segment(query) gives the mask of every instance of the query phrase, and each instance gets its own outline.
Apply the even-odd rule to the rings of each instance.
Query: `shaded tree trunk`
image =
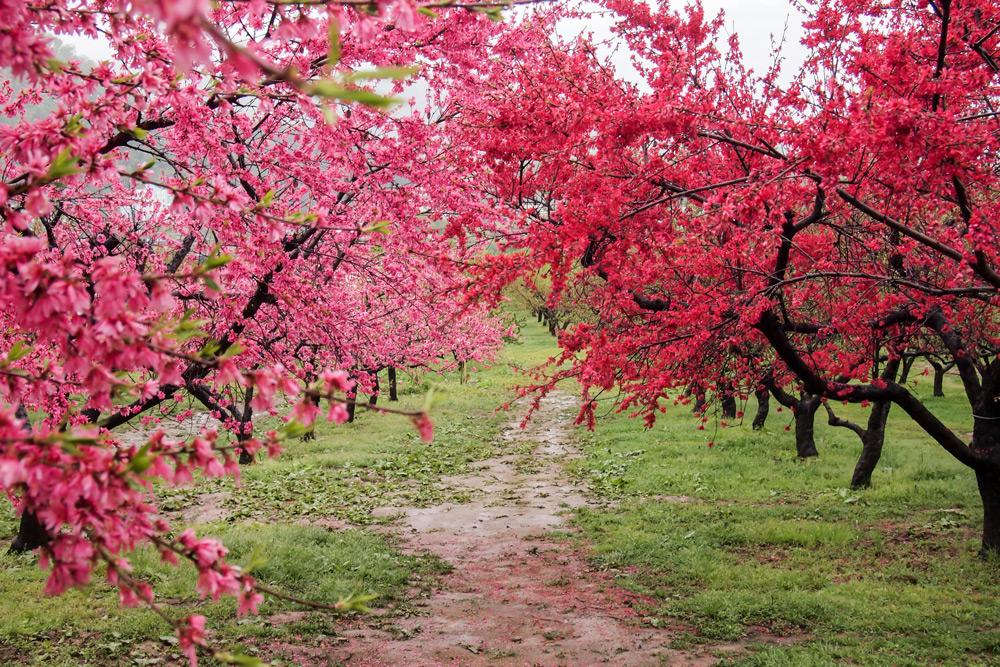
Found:
[[[33,512],[26,510],[21,514],[17,533],[9,548],[9,553],[22,553],[30,551],[47,544],[51,539],[44,527]],[[29,415],[23,404],[19,404],[15,413],[16,418],[23,421],[27,427],[30,427]]]
[[[398,401],[397,380],[397,372],[395,366],[389,366],[387,371],[389,387],[389,401]]]
[[[254,463],[255,459],[253,455],[241,446],[238,450],[239,452],[239,463],[245,465]],[[244,442],[249,439],[249,434],[243,433],[241,428],[241,432],[237,436],[237,442],[240,443]],[[304,435],[302,439],[306,439]]]
[[[47,544],[51,538],[46,530],[34,513],[26,510],[22,513],[17,533],[9,548],[9,553],[22,553],[30,551]]]
[[[933,370],[933,396],[938,397],[944,397],[943,384],[946,368],[945,366],[933,360],[929,360]]]
[[[822,403],[821,396],[800,392],[798,399],[780,388],[772,380],[768,380],[768,387],[771,393],[780,404],[792,410],[794,415],[796,452],[800,459],[814,457],[819,455],[815,442],[815,414]]]
[[[857,489],[870,487],[873,473],[881,457],[884,443],[887,420],[892,406],[891,401],[886,400],[874,402],[865,428],[837,416],[829,405],[824,404],[829,417],[829,425],[847,428],[857,434],[863,445],[851,479],[851,488]],[[888,382],[895,381],[897,373],[902,365],[904,374],[907,372],[906,363],[895,358],[887,362],[880,376],[881,380]]]
[[[819,396],[803,394],[794,407],[795,425],[796,450],[799,458],[805,458],[814,457],[819,455],[815,442],[815,414],[821,403]]]
[[[981,391],[972,404],[974,418],[973,435],[970,449],[983,456],[983,462],[974,467],[983,507],[984,515],[980,556],[984,558],[990,556],[1000,557],[1000,356],[983,367]]]
[[[769,413],[770,393],[766,387],[761,387],[756,390],[755,395],[757,402],[757,410],[752,425],[753,430],[759,430],[763,429],[766,420]]]
[[[460,382],[461,385],[465,385],[467,383],[469,378],[467,361],[463,360],[459,362]]]
[[[904,359],[901,365],[902,371],[899,378],[899,383],[907,383],[909,375],[916,360],[916,356],[909,356]]]
[[[237,435],[237,442],[242,443],[249,439],[252,433],[252,409],[251,404],[254,394],[254,386],[249,386],[245,393],[243,410],[240,416],[240,429]],[[239,450],[239,464],[250,464],[254,462],[254,456],[240,446]]]
[[[704,391],[699,383],[691,383],[684,392],[688,396],[694,396],[694,401],[692,411],[696,414],[702,414],[705,410],[706,406],[705,395]]]
[[[368,404],[372,406],[376,406],[380,393],[380,381],[379,377],[378,372],[374,372],[374,382],[373,393],[369,397]]]
[[[732,390],[727,388],[722,390],[720,399],[722,415],[723,419],[735,419],[737,414],[737,404]]]
[[[355,419],[356,409],[356,403],[358,396],[356,389],[353,389],[347,393],[347,399],[346,408],[348,416],[347,423],[353,423]]]
[[[1000,555],[1000,471],[995,464],[976,471],[977,483],[983,505],[984,514],[980,554],[983,558]]]
[[[884,443],[886,423],[892,404],[886,401],[880,401],[873,405],[866,429],[861,437],[862,450],[854,470],[850,484],[853,489],[866,488],[871,486],[872,475],[881,457]]]

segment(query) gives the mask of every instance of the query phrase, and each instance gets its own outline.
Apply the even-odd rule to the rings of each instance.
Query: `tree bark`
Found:
[[[725,389],[721,394],[721,410],[722,418],[727,419],[735,419],[737,414],[737,406],[735,398],[731,390]]]
[[[933,382],[933,396],[938,397],[944,397],[943,385],[944,375],[946,370],[944,366],[934,361],[929,361],[934,371]]]
[[[901,367],[902,371],[899,378],[898,383],[905,384],[908,380],[909,375],[916,360],[916,356],[908,356],[902,362]]]
[[[769,379],[766,384],[774,398],[783,406],[791,409],[794,415],[796,452],[799,458],[808,458],[818,456],[819,454],[815,444],[815,413],[822,404],[821,396],[800,391],[798,399],[777,385],[774,381]]]
[[[398,401],[397,378],[397,372],[395,366],[390,366],[387,371],[389,387],[389,401]]]
[[[21,513],[17,534],[9,547],[9,553],[22,553],[33,550],[48,543],[51,538],[44,527],[33,512],[26,510]],[[23,404],[19,404],[15,412],[15,417],[24,422],[26,427],[30,428],[29,414]]]
[[[357,391],[352,389],[347,395],[347,401],[346,408],[348,415],[347,423],[353,423],[355,419],[357,397],[358,397]]]
[[[46,529],[37,518],[35,514],[27,510],[22,513],[17,534],[9,547],[9,553],[22,553],[30,551],[47,544],[51,539]]]
[[[253,409],[251,404],[254,394],[254,387],[250,386],[246,390],[244,397],[244,404],[242,413],[240,416],[240,423],[239,432],[236,437],[239,444],[249,439],[252,433],[252,413]],[[239,447],[239,463],[245,465],[253,463],[255,459],[253,455],[241,447]]]
[[[374,372],[374,382],[373,393],[369,397],[368,404],[372,406],[376,406],[380,393],[380,382],[378,372]]]
[[[871,486],[872,475],[880,459],[884,444],[886,423],[892,404],[886,400],[873,404],[872,411],[869,417],[867,426],[861,438],[862,444],[862,450],[854,470],[851,481],[851,489],[867,488]]]
[[[997,357],[983,369],[981,391],[972,406],[974,419],[972,443],[969,447],[983,458],[983,462],[974,467],[984,512],[980,557],[996,556],[1000,558],[1000,357]]]
[[[983,506],[984,514],[980,555],[983,558],[1000,555],[1000,470],[992,465],[976,471],[977,482]]]
[[[705,392],[699,383],[690,383],[684,393],[689,396],[694,396],[694,401],[692,411],[696,414],[700,414],[704,413],[706,405],[705,398]]]
[[[766,387],[760,387],[755,393],[757,401],[757,411],[753,420],[752,425],[753,430],[763,430],[769,412],[770,392]]]
[[[819,455],[815,442],[815,414],[821,403],[819,395],[803,394],[794,407],[796,449],[799,458],[806,458],[815,457]]]
[[[888,416],[892,406],[891,400],[880,400],[874,402],[865,428],[863,429],[849,421],[837,418],[828,405],[827,410],[830,415],[829,424],[836,426],[843,426],[851,429],[861,438],[862,449],[851,479],[851,489],[870,488],[873,472],[879,461],[882,453]],[[908,373],[907,363],[898,359],[889,359],[880,375],[881,381],[894,382],[901,367],[903,377]],[[900,381],[905,381],[901,375]],[[912,363],[913,357],[908,360]]]

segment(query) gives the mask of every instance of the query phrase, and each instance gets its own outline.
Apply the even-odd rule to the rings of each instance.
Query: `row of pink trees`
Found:
[[[483,311],[447,297],[462,285],[465,249],[436,231],[458,212],[491,214],[464,176],[438,170],[440,118],[428,107],[385,113],[420,63],[423,78],[440,80],[439,63],[469,63],[492,28],[475,6],[421,8],[405,0],[358,6],[350,2],[120,2],[108,0],[85,2],[3,0],[0,4],[0,65],[13,73],[18,85],[0,85],[0,110],[8,124],[0,126],[0,245],[3,358],[0,362],[0,485],[24,518],[16,548],[41,548],[51,594],[86,582],[99,566],[127,604],[147,603],[173,623],[192,663],[206,641],[203,617],[175,620],[156,603],[152,589],[131,573],[127,552],[150,543],[170,562],[185,558],[196,564],[203,596],[238,595],[241,613],[253,610],[267,588],[225,561],[225,548],[214,541],[172,532],[150,499],[151,482],[184,483],[194,476],[239,475],[236,453],[278,452],[281,438],[310,424],[321,409],[331,421],[343,422],[358,383],[382,367],[428,364],[443,357],[475,358],[489,354],[500,341],[500,326]],[[211,409],[239,438],[207,430],[191,441],[174,441],[157,431],[140,447],[118,442],[114,430],[129,422],[157,423],[185,395]],[[54,58],[51,35],[96,37],[113,50],[115,59],[90,67]],[[289,400],[294,425],[256,437],[249,430],[251,410],[274,411]],[[431,435],[428,415],[408,412],[423,435]],[[35,119],[43,102],[55,109]]]
[[[543,274],[553,283],[553,303],[584,286],[592,316],[561,334],[562,359],[549,381],[574,377],[584,386],[581,420],[591,421],[599,396],[615,388],[623,392],[621,407],[652,419],[692,384],[723,397],[770,389],[796,411],[800,444],[810,445],[812,417],[821,404],[842,401],[877,405],[875,424],[856,429],[867,447],[858,482],[877,460],[889,406],[895,405],[976,476],[984,506],[983,552],[1000,552],[1000,215],[997,205],[1000,120],[995,108],[1000,90],[1000,7],[988,0],[813,2],[803,43],[808,53],[800,73],[783,80],[778,66],[759,76],[744,68],[735,39],[723,48],[719,20],[708,20],[697,3],[683,12],[629,0],[607,0],[599,11],[612,22],[619,44],[631,55],[638,78],[620,78],[588,39],[558,39],[559,10],[524,25],[497,46],[502,56],[468,85],[478,93],[455,95],[448,102],[460,121],[447,126],[465,161],[482,165],[484,195],[510,211],[510,224],[475,221],[455,233],[494,240],[502,253],[481,263],[480,292],[492,299],[503,285]],[[901,359],[932,353],[955,365],[962,380],[973,430],[971,443],[898,379]]]

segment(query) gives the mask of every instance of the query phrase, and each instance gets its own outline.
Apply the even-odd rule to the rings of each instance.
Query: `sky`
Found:
[[[789,71],[799,68],[804,58],[804,51],[799,42],[803,36],[802,23],[803,18],[787,0],[702,0],[707,12],[712,15],[720,10],[724,11],[726,18],[725,25],[729,33],[736,32],[739,36],[741,47],[748,62],[757,71],[764,72],[770,63],[772,36],[779,40],[787,24],[786,41],[783,51]]]
[[[799,41],[802,35],[802,18],[788,0],[703,0],[703,4],[709,16],[721,10],[725,13],[726,37],[733,32],[737,33],[747,62],[758,72],[764,72],[769,65],[773,39],[779,39],[787,26],[786,41],[784,52],[786,63],[786,77],[795,71],[804,57]],[[106,44],[88,38],[74,38],[67,41],[78,54],[96,62],[110,57],[111,53]],[[574,25],[573,30],[589,29],[599,38],[607,35],[608,25]]]
[[[789,81],[801,66],[806,54],[800,43],[803,34],[802,25],[803,16],[786,0],[702,0],[707,18],[713,18],[721,11],[725,15],[724,28],[720,37],[724,49],[729,38],[734,33],[738,35],[745,63],[761,75],[772,65],[773,46],[784,37],[782,52],[784,60],[781,79]],[[611,37],[611,21],[568,20],[560,23],[559,29],[567,38],[583,33],[589,33],[595,42],[599,44]],[[630,63],[628,54],[622,49],[612,54],[609,46],[597,51],[611,61],[619,77],[639,83],[640,78]],[[674,0],[673,4],[679,6],[686,3],[681,0]]]

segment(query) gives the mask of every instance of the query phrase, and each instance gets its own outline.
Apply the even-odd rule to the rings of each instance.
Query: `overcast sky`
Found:
[[[769,66],[772,41],[772,34],[776,41],[781,38],[787,23],[786,41],[783,51],[787,67],[797,69],[801,64],[804,54],[800,42],[803,33],[802,28],[803,17],[785,0],[702,0],[706,10],[713,14],[721,10],[725,11],[727,32],[735,32],[739,35],[741,46],[748,62],[761,73]]]
[[[769,66],[772,39],[779,39],[788,24],[784,51],[786,62],[786,74],[796,69],[802,58],[802,50],[799,44],[802,33],[801,24],[802,18],[787,0],[702,0],[707,12],[712,16],[721,9],[725,12],[727,33],[734,32],[738,33],[747,62],[760,73]],[[83,38],[68,40],[78,53],[94,61],[110,58],[111,54],[106,45],[98,41]],[[607,35],[607,26],[590,25],[585,27],[599,38]]]

